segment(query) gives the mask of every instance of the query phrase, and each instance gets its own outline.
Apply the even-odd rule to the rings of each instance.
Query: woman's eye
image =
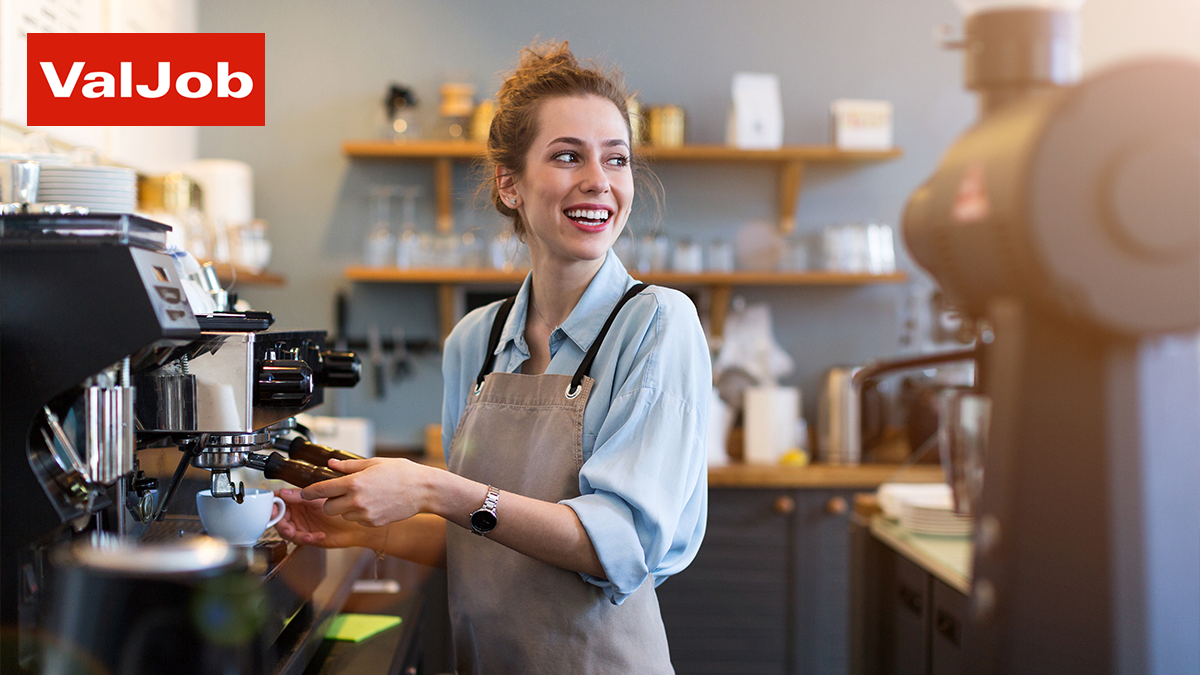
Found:
[[[618,156],[609,159],[608,162],[611,166],[622,167],[628,166],[629,162],[629,157],[625,156]]]
[[[573,162],[577,160],[578,156],[575,152],[569,151],[565,151],[555,155],[553,158],[556,161],[569,162]]]

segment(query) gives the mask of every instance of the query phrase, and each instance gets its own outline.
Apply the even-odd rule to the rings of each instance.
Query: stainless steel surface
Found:
[[[191,463],[195,468],[210,469],[230,469],[244,466],[248,451],[234,451],[226,449],[203,452],[192,459]]]
[[[114,386],[97,385],[88,387],[84,393],[84,448],[90,482],[108,485],[134,470],[134,451],[136,446],[134,435],[134,390],[128,386]]]

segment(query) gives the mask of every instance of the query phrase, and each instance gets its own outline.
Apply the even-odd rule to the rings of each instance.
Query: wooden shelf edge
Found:
[[[885,284],[901,283],[907,280],[907,274],[900,272],[889,274],[848,273],[823,271],[794,272],[736,271],[691,273],[673,272],[633,273],[634,277],[647,283],[689,286],[801,286],[805,285],[822,286]],[[344,269],[344,277],[351,281],[378,283],[417,283],[440,284],[471,283],[521,283],[528,273],[527,269],[513,270],[424,268],[416,269],[378,268],[351,266]]]
[[[233,284],[238,285],[277,286],[285,286],[287,282],[286,277],[269,271],[257,272],[242,267],[220,262],[211,261],[216,271],[218,279],[223,285]]]
[[[644,145],[638,147],[638,153],[649,161],[782,162],[792,161],[811,162],[837,162],[880,161],[897,158],[903,155],[902,149],[897,147],[885,150],[843,150],[831,145],[794,145],[768,150],[748,150],[722,145],[688,145],[670,148],[659,148]],[[354,158],[394,158],[427,159],[446,158],[471,159],[484,157],[486,147],[480,143],[453,141],[417,141],[398,143],[385,140],[350,140],[342,143],[343,155]]]
[[[884,464],[865,464],[853,466],[828,465],[819,463],[801,467],[742,464],[709,467],[709,487],[760,488],[830,488],[873,489],[885,482],[942,482],[944,478],[940,465],[915,465],[900,471],[900,465]]]

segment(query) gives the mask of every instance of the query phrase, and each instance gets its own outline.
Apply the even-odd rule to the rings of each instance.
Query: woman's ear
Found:
[[[496,167],[495,178],[499,195],[504,204],[510,208],[515,209],[519,207],[520,203],[520,197],[515,187],[515,184],[511,172],[501,167]]]

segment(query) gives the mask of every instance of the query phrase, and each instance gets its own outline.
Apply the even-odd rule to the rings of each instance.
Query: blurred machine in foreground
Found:
[[[980,328],[979,389],[992,400],[992,420],[976,528],[971,620],[963,636],[968,672],[975,674],[1173,673],[1200,672],[1200,497],[1196,479],[1200,472],[1200,354],[1195,333],[1200,325],[1200,65],[1163,59],[1127,63],[1077,83],[1077,15],[1044,8],[1004,9],[992,7],[966,17],[966,85],[980,95],[982,119],[948,150],[935,174],[911,196],[903,224],[909,250]]]
[[[222,290],[212,288],[218,311],[194,315],[188,294],[200,292],[164,248],[168,226],[130,215],[48,215],[22,205],[0,219],[0,304],[3,308],[0,378],[0,496],[4,525],[0,533],[0,668],[3,672],[238,673],[298,672],[319,640],[310,601],[326,573],[326,552],[279,543],[241,550],[200,534],[197,520],[167,515],[188,465],[209,471],[212,494],[241,502],[245,488],[230,479],[229,470],[243,466],[266,469],[266,457],[256,451],[288,445],[294,415],[322,403],[326,386],[354,386],[360,377],[357,356],[325,349],[323,331],[270,332],[267,312],[231,312]],[[168,481],[147,475],[139,464],[139,453],[154,447],[179,448],[178,466]],[[281,465],[308,476],[318,468],[273,454],[276,474]]]

